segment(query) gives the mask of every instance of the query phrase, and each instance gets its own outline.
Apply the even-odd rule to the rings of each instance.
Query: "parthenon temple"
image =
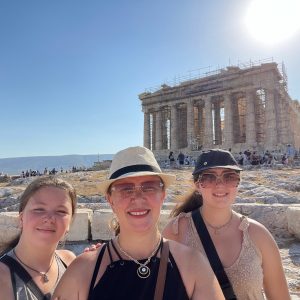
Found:
[[[144,114],[144,146],[150,148],[157,154],[165,154],[169,151],[183,151],[188,154],[194,151],[216,148],[230,149],[235,152],[243,151],[249,149],[258,151],[273,150],[285,150],[287,144],[293,145],[296,149],[300,149],[300,103],[296,100],[292,100],[288,93],[287,86],[287,78],[283,63],[279,65],[273,61],[264,63],[232,66],[206,73],[201,76],[183,81],[172,86],[164,84],[155,90],[147,91],[139,95],[142,105],[142,110]]]

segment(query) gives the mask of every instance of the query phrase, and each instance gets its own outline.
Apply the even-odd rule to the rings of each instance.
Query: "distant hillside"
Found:
[[[23,171],[25,172],[30,169],[34,170],[38,170],[42,173],[45,167],[49,170],[56,168],[56,170],[60,170],[62,168],[65,170],[70,170],[74,166],[78,168],[83,167],[90,167],[97,161],[109,160],[113,158],[113,154],[101,154],[99,155],[93,154],[91,155],[74,155],[52,156],[44,156],[26,157],[8,158],[0,159],[0,172],[3,172],[5,174],[14,175],[19,174]]]

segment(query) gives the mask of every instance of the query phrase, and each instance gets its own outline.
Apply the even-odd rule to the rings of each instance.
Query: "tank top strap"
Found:
[[[55,254],[55,259],[58,265],[59,265],[59,262],[67,269],[68,266],[67,265],[59,255],[55,252],[54,256]]]
[[[250,243],[250,239],[248,229],[250,224],[248,218],[245,216],[241,216],[240,218],[241,222],[239,226],[239,228],[243,233],[243,240],[245,245],[249,245]]]
[[[114,250],[120,260],[122,260],[122,258],[115,245],[112,240],[111,241],[110,243]],[[110,250],[110,248],[108,245],[108,249],[111,262],[112,263],[113,261]]]
[[[94,286],[98,272],[100,265],[102,261],[102,260],[106,247],[108,248],[106,242],[100,251],[99,255],[96,262],[92,278],[90,285],[88,297],[88,299],[90,299]]]
[[[241,220],[239,227],[240,230],[244,232],[245,231],[247,231],[250,224],[248,218],[246,216],[242,215],[240,218],[240,222]]]
[[[180,219],[185,217],[188,218],[192,214],[190,213],[181,212],[180,214],[173,218],[171,222],[172,222],[171,224],[172,232],[173,234],[178,235],[179,233],[179,221]]]

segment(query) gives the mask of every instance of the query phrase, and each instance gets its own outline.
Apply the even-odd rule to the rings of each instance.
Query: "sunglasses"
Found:
[[[151,196],[163,190],[164,185],[162,182],[158,181],[149,181],[141,183],[141,185],[136,185],[132,183],[130,183],[116,184],[111,187],[111,191],[117,193],[115,194],[123,198],[129,198],[135,195],[137,191],[141,192],[142,196]]]
[[[240,179],[240,175],[234,172],[230,172],[232,173],[224,173],[220,175],[216,175],[212,173],[204,173],[200,175],[197,181],[203,188],[208,188],[215,187],[218,182],[219,182],[228,187],[236,187],[239,185]]]

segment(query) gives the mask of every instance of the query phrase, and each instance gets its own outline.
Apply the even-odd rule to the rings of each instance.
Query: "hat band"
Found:
[[[119,169],[112,174],[109,179],[115,179],[125,174],[133,172],[142,172],[144,171],[157,172],[161,173],[162,172],[158,169],[152,166],[148,165],[130,165],[132,166],[127,166],[120,169]]]

